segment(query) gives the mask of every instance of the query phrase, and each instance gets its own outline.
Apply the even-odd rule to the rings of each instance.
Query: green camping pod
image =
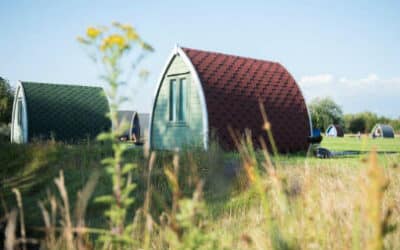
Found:
[[[71,142],[75,142],[86,139],[93,139],[100,133],[110,129],[111,123],[106,115],[109,111],[108,101],[102,88],[85,86],[27,82],[23,81],[19,83],[16,89],[13,107],[11,134],[11,142],[18,143],[25,143],[30,142],[35,139],[42,140],[54,139],[58,141]]]

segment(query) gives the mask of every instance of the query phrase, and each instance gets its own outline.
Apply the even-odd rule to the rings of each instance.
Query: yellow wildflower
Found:
[[[97,38],[101,33],[101,31],[100,30],[93,27],[89,27],[87,30],[87,36],[93,39]]]
[[[126,48],[127,47],[127,43],[123,36],[116,34],[114,34],[109,36],[104,39],[100,48],[103,51],[109,48],[116,46],[121,50]]]
[[[135,30],[134,29],[130,29],[126,31],[126,35],[128,39],[129,40],[130,40],[134,41],[139,39],[139,37]]]
[[[136,31],[131,25],[127,25],[116,22],[113,22],[113,25],[118,28],[122,30],[125,34],[128,40],[133,41],[140,39]]]
[[[123,30],[127,31],[132,30],[133,32],[134,28],[130,25],[120,25],[120,28]]]

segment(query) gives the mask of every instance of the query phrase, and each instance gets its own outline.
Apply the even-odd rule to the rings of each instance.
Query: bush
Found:
[[[13,102],[13,90],[9,83],[9,81],[1,77],[0,78],[0,124],[7,124],[11,123],[12,108]]]

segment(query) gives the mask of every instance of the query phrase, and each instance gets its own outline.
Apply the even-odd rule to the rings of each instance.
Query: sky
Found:
[[[7,78],[15,85],[17,80],[105,86],[104,82],[99,78],[100,73],[76,39],[77,35],[83,35],[89,26],[108,25],[115,21],[133,25],[144,40],[155,48],[155,52],[147,56],[139,67],[151,72],[147,82],[132,81],[126,93],[134,98],[123,107],[143,112],[150,112],[157,81],[168,56],[175,44],[200,49],[281,62],[294,77],[300,86],[307,102],[317,97],[331,97],[340,105],[345,113],[369,111],[394,118],[400,118],[400,1],[321,1],[317,0],[279,1],[217,1],[213,0],[191,1],[120,0],[106,1],[72,0],[68,1],[20,0],[1,0],[0,5],[0,76]]]

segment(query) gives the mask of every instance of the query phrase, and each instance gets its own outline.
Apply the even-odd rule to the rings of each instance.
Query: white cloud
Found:
[[[358,79],[350,79],[346,77],[340,77],[339,79],[339,83],[347,84],[352,85],[370,84],[372,84],[376,83],[381,80],[380,79],[377,74],[371,73],[365,77]]]
[[[342,106],[345,112],[358,112],[368,110],[392,117],[400,117],[400,77],[392,78],[380,78],[376,73],[371,73],[363,77],[357,78],[351,78],[344,76],[337,76],[328,73],[326,74],[308,75],[300,78],[299,84],[304,94],[307,102],[316,97],[322,97],[329,96],[333,98],[336,102]]]
[[[345,83],[349,82],[349,79],[345,77],[340,77],[339,79],[339,83]]]
[[[373,83],[377,81],[379,81],[379,79],[377,75],[375,74],[370,74],[365,78],[360,79],[360,82],[363,83]]]
[[[320,75],[305,76],[301,77],[300,82],[300,84],[306,85],[323,84],[330,83],[332,82],[334,78],[333,75],[329,74],[318,74]]]

